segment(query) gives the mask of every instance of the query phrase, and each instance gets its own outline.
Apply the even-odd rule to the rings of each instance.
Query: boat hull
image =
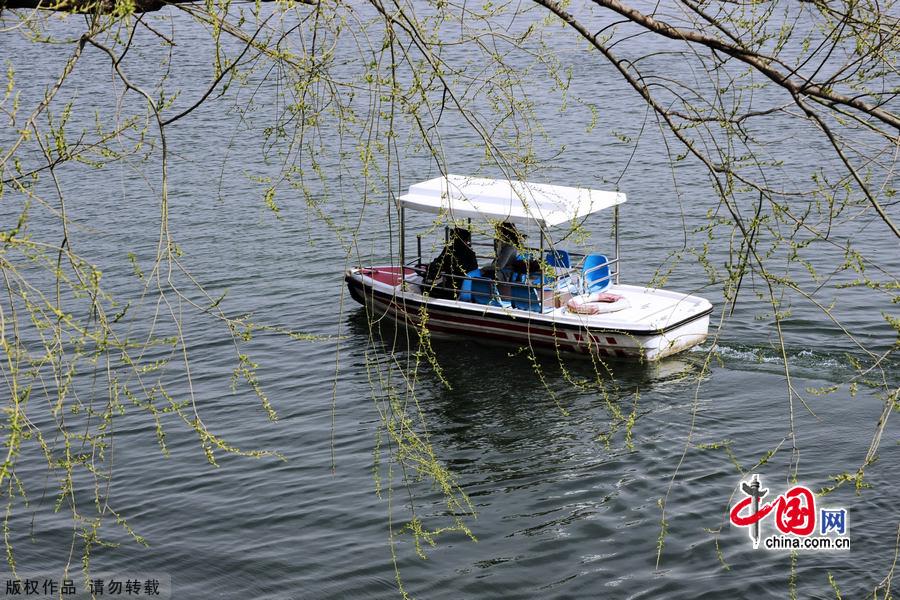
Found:
[[[510,345],[530,347],[538,351],[559,352],[636,360],[654,361],[679,352],[701,343],[706,339],[712,307],[705,300],[683,318],[664,326],[648,327],[626,322],[617,323],[607,315],[603,326],[594,319],[557,310],[550,313],[539,313],[429,297],[418,292],[415,285],[400,286],[399,268],[377,267],[370,269],[349,269],[344,277],[352,298],[365,306],[373,318],[386,316],[398,322],[418,329],[424,327],[431,334],[463,337]],[[403,273],[408,278],[415,275],[410,269]]]

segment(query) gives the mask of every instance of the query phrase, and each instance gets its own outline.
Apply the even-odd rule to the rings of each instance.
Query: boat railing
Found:
[[[541,260],[546,259],[547,255],[551,254],[555,251],[548,247],[543,248],[531,246],[524,246],[519,249],[518,255],[528,260]],[[490,249],[490,254],[480,254],[476,251],[477,258],[492,261],[494,258],[493,249],[494,251],[494,242],[470,242],[473,249],[480,247]],[[582,253],[571,251],[567,251],[568,255],[573,259],[583,259],[586,255]]]
[[[543,248],[526,246],[521,249],[520,255],[525,257],[529,260],[541,260],[545,259],[547,254],[553,253],[553,248]],[[493,253],[494,243],[487,241],[473,241],[469,243],[474,249],[479,248],[489,248],[491,253],[479,254],[476,249],[476,258],[480,261],[490,262],[495,258]],[[416,235],[417,247],[417,254],[416,258],[408,262],[407,266],[417,266],[423,264],[422,259],[422,235]],[[571,259],[584,259],[587,255],[574,251],[566,251]],[[447,233],[447,239],[444,243],[449,243],[449,233]]]
[[[565,291],[579,293],[587,293],[587,283],[591,274],[606,268],[610,271],[604,278],[613,282],[618,272],[619,258],[613,258],[585,270],[581,267],[572,267],[568,268],[552,267],[553,271],[548,273],[526,273],[523,281],[509,281],[487,277],[471,277],[467,275],[441,274],[443,278],[422,287],[432,293],[437,291],[451,298],[459,298],[464,295],[468,300],[479,304],[515,308],[534,312],[533,307],[543,314],[545,307],[545,296],[546,292],[557,293]],[[410,261],[409,265],[421,276],[425,275],[428,266],[418,261]],[[569,257],[583,257],[586,255],[570,252]],[[487,290],[475,283],[488,283]],[[471,282],[468,287],[464,285],[466,281]]]
[[[585,271],[580,267],[550,267],[551,269],[558,270],[565,273],[580,273],[583,278],[592,273],[605,267],[611,267],[610,277],[614,277],[618,272],[618,265],[620,261],[618,258],[612,258],[603,263],[596,265]],[[416,271],[423,275],[428,266],[428,263],[422,263],[419,257],[408,262],[406,266]],[[494,257],[490,255],[481,256],[476,254],[476,258],[483,259],[487,262],[492,261]],[[587,255],[570,252],[569,255],[576,258],[583,257]],[[555,277],[551,274],[551,278]]]
[[[543,276],[524,281],[510,281],[496,280],[489,277],[473,277],[444,273],[441,278],[432,283],[422,285],[423,290],[429,293],[440,292],[449,297],[484,305],[490,305],[507,308],[516,308],[532,312],[544,312],[545,306],[545,293],[558,293],[561,280],[571,281],[570,274],[559,277]],[[468,286],[464,285],[466,281],[472,282]],[[421,274],[423,270],[417,269]]]

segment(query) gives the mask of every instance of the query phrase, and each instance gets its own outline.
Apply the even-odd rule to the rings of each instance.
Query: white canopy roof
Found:
[[[626,195],[622,193],[526,182],[490,179],[455,175],[447,175],[412,185],[408,193],[399,198],[402,207],[432,213],[445,213],[452,218],[477,218],[552,226],[582,218],[590,214],[626,202]]]

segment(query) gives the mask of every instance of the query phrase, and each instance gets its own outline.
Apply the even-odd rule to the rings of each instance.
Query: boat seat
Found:
[[[541,303],[538,294],[538,288],[532,287],[530,288],[514,285],[510,287],[510,295],[512,299],[512,306],[517,309],[526,310],[534,312],[541,312]],[[539,285],[540,281],[536,278],[531,285]]]
[[[545,260],[548,265],[555,268],[569,269],[571,266],[569,253],[565,250],[559,249],[551,250],[546,252]]]
[[[585,257],[584,263],[582,269],[582,284],[586,293],[594,293],[603,292],[611,286],[612,282],[612,277],[610,269],[609,260],[605,255],[599,254],[591,254]]]
[[[476,269],[467,273],[467,277],[462,283],[459,296],[459,300],[467,302],[473,302],[478,304],[502,307],[509,307],[510,303],[500,299],[499,294],[495,282],[491,279],[483,277],[481,269]]]
[[[559,249],[554,249],[546,252],[544,257],[546,265],[550,268],[545,277],[544,285],[549,286],[558,286],[561,279],[568,278],[571,273],[570,255],[567,251]]]
[[[459,299],[460,301],[471,302],[473,301],[473,278],[482,278],[482,273],[480,268],[471,271],[466,274],[466,279],[463,280],[460,288]]]

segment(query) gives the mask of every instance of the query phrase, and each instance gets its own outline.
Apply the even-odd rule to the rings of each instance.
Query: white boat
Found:
[[[432,333],[484,339],[543,350],[652,361],[680,352],[706,340],[712,304],[704,298],[678,292],[620,283],[618,227],[619,205],[627,201],[624,193],[514,181],[447,175],[410,186],[409,192],[399,198],[400,227],[399,264],[347,269],[345,277],[351,296],[379,316],[383,314],[416,327],[424,326]],[[425,282],[426,268],[421,256],[421,237],[416,258],[406,261],[406,209],[438,214],[442,222],[459,225],[477,220],[490,223],[508,222],[540,229],[540,246],[522,249],[523,257],[539,260],[541,273],[527,273],[518,280],[498,283],[475,270],[463,277],[447,275],[442,283]],[[599,254],[579,254],[556,247],[548,234],[554,227],[578,224],[591,214],[612,208],[614,221],[614,258]]]

